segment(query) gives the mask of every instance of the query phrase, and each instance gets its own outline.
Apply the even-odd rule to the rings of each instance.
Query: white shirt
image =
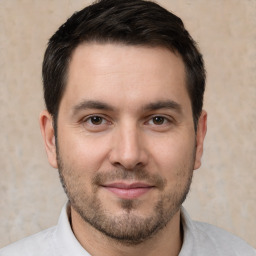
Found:
[[[182,207],[181,212],[183,229],[184,231],[184,239],[181,251],[180,251],[179,256],[256,256],[256,250],[248,245],[248,244],[239,238],[221,229],[205,223],[196,222],[192,221],[183,207]],[[80,244],[74,235],[71,228],[69,220],[70,209],[69,209],[68,204],[63,207],[59,220],[58,225],[21,240],[6,247],[0,250],[0,256],[79,256],[91,256]]]

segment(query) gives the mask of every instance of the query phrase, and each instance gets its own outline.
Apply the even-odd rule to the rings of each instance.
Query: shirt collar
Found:
[[[81,245],[76,238],[72,230],[70,223],[70,205],[68,201],[62,209],[60,217],[58,223],[54,238],[55,247],[56,251],[56,255],[69,256],[69,255],[84,256],[91,256]],[[183,244],[179,256],[186,256],[193,255],[189,252],[195,252],[194,234],[193,233],[194,227],[193,223],[184,207],[181,207],[181,218],[183,230]]]
[[[196,247],[195,239],[194,235],[195,233],[194,229],[195,229],[193,222],[189,216],[187,212],[183,206],[181,208],[181,220],[183,231],[183,242],[181,250],[179,254],[179,256],[190,256],[195,255]]]
[[[81,245],[76,238],[72,230],[69,219],[70,215],[70,207],[69,203],[66,203],[64,207],[62,209],[60,217],[58,223],[54,239],[55,239],[56,249],[56,254],[59,255],[68,256],[72,255],[81,256],[90,256],[90,255]]]

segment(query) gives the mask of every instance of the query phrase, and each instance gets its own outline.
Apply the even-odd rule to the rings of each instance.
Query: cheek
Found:
[[[194,157],[195,145],[194,136],[189,137],[185,135],[184,136],[180,136],[166,136],[166,138],[162,139],[160,143],[153,142],[152,145],[151,155],[153,160],[156,167],[161,173],[161,174],[167,178],[172,178],[175,176],[180,175],[180,173],[188,172],[193,166],[194,162]]]
[[[92,173],[96,171],[100,168],[106,157],[108,150],[107,146],[110,143],[107,138],[103,139],[98,136],[92,136],[80,131],[78,132],[65,131],[63,130],[61,134],[59,134],[58,138],[66,138],[64,139],[58,139],[59,152],[64,163],[70,167],[77,172],[86,172],[87,174]]]

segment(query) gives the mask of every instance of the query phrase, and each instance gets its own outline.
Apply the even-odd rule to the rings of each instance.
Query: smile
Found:
[[[105,185],[103,185],[103,187],[114,194],[120,198],[125,199],[134,199],[139,197],[143,195],[148,192],[154,188],[154,186],[144,183],[134,183],[130,184],[119,182],[121,183],[113,183]]]

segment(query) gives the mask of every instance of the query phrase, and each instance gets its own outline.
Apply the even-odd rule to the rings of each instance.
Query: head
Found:
[[[202,56],[198,50],[195,42],[184,27],[182,20],[178,17],[155,3],[150,1],[134,0],[100,0],[80,11],[73,14],[58,30],[50,39],[44,58],[42,71],[44,88],[44,96],[47,109],[54,119],[54,124],[57,125],[58,109],[65,90],[68,77],[68,73],[69,63],[73,53],[77,46],[83,43],[95,42],[102,43],[120,43],[126,45],[137,45],[153,47],[162,47],[180,55],[184,63],[186,72],[186,86],[191,101],[195,130],[202,110],[203,102],[203,96],[205,88],[205,70]]]
[[[193,170],[199,168],[206,128],[206,114],[202,109],[205,75],[202,57],[179,18],[152,2],[136,0],[102,0],[76,13],[59,29],[50,40],[45,56],[43,67],[44,92],[47,110],[42,113],[40,121],[49,161],[52,166],[59,169],[60,177],[71,204],[72,222],[74,233],[79,226],[87,226],[87,231],[91,227],[101,233],[120,242],[128,244],[137,244],[149,239],[163,229],[176,224],[179,228],[178,213],[181,205],[185,199],[191,183]]]

